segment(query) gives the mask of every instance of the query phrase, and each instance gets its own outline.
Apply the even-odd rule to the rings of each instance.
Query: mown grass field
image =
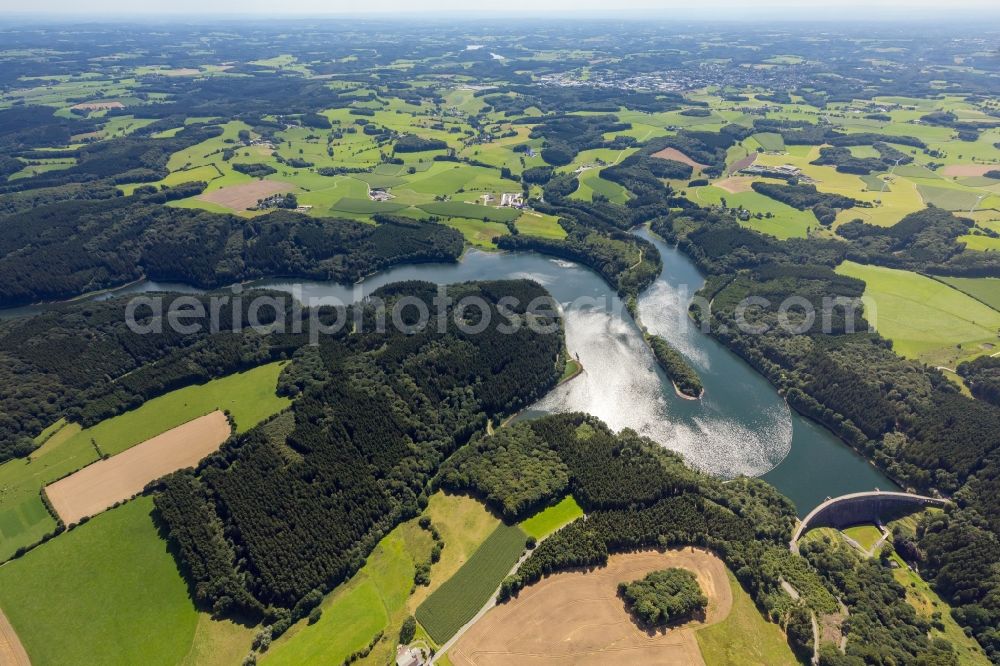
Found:
[[[870,551],[881,538],[882,534],[875,525],[869,524],[863,525],[855,525],[842,530],[845,535],[855,541],[866,551]]]
[[[984,343],[995,343],[1000,325],[1000,312],[941,282],[912,272],[859,264],[847,261],[838,267],[836,272],[864,280],[866,284],[865,296],[877,307],[877,313],[867,312],[871,309],[866,305],[866,314],[881,334],[893,341],[894,350],[906,357],[925,360],[936,365],[944,365],[954,362],[957,358],[983,351],[979,346]]]
[[[217,409],[229,410],[240,432],[248,430],[261,421],[285,408],[290,401],[275,394],[276,383],[284,363],[276,362],[247,371],[175,391],[149,401],[140,407],[85,429],[73,423],[61,428],[27,459],[12,460],[0,465],[0,542],[0,561],[9,557],[20,547],[33,543],[55,528],[55,522],[42,504],[38,493],[42,487],[98,459],[96,444],[102,453],[114,455],[161,433]]]
[[[567,237],[566,231],[558,224],[558,219],[554,216],[529,211],[523,213],[517,220],[515,225],[520,233],[547,238],[554,238],[558,239]]]
[[[583,515],[583,511],[574,498],[570,495],[558,503],[543,510],[537,514],[521,522],[518,526],[526,535],[541,539],[563,527]]]
[[[766,621],[757,609],[749,595],[744,591],[731,572],[726,569],[733,597],[733,605],[729,616],[717,624],[696,630],[695,635],[705,663],[714,666],[762,666],[795,665],[799,663],[792,652],[779,626]]]
[[[800,211],[790,206],[753,191],[731,193],[714,186],[692,188],[687,189],[688,198],[703,206],[720,205],[724,198],[728,207],[737,207],[742,206],[753,214],[760,213],[771,213],[773,217],[769,219],[752,219],[740,222],[743,226],[784,239],[794,237],[805,238],[810,228],[816,228],[820,226],[812,211]]]
[[[939,280],[957,289],[990,306],[994,309],[1000,311],[1000,278],[966,278],[940,277]]]
[[[626,188],[618,184],[600,177],[600,169],[595,168],[582,172],[577,176],[579,184],[578,188],[570,197],[587,201],[593,201],[594,195],[603,195],[610,201],[614,203],[623,204],[627,202],[629,198]]]
[[[477,613],[480,608],[486,603],[523,552],[525,543],[525,533],[515,526],[499,525],[459,570],[416,609],[416,618],[436,643],[443,644]]]
[[[198,618],[176,564],[151,520],[152,498],[142,497],[101,515],[0,568],[0,604],[36,666],[99,663],[103,666],[142,664],[172,666],[181,662],[190,649]]]
[[[448,201],[446,202],[435,202],[419,204],[420,209],[432,215],[444,217],[452,217],[483,220],[495,222],[513,222],[521,215],[521,211],[513,208],[502,208],[457,201]]]
[[[407,204],[396,203],[391,201],[377,201],[365,198],[344,197],[336,202],[331,208],[331,211],[335,213],[348,213],[353,214],[368,215],[376,213],[392,213],[400,211],[408,207]]]

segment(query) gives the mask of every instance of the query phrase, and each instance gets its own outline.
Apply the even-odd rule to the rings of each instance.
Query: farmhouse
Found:
[[[524,208],[523,195],[520,191],[515,193],[503,193],[501,196],[501,200],[500,207]]]
[[[738,173],[745,175],[769,177],[787,180],[797,180],[804,183],[813,182],[813,179],[808,176],[799,168],[795,166],[786,164],[777,166],[771,166],[752,164],[738,171]]]
[[[387,190],[379,189],[371,189],[369,192],[369,196],[371,200],[376,201],[383,202],[391,200],[393,197]]]

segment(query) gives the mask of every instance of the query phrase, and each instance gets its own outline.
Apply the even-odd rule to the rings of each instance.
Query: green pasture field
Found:
[[[586,170],[578,175],[579,187],[570,197],[587,201],[592,201],[595,194],[606,196],[611,203],[625,204],[629,198],[627,190],[619,184],[600,177],[600,169],[595,168]]]
[[[334,212],[338,212],[365,215],[370,215],[376,213],[394,213],[410,207],[406,204],[398,203],[391,201],[375,201],[368,198],[363,198],[343,197],[329,209]]]
[[[965,243],[967,250],[984,252],[989,251],[1000,251],[1000,239],[990,237],[983,235],[965,235],[958,237],[957,241]]]
[[[502,580],[516,563],[524,550],[526,534],[517,527],[500,525],[482,544],[461,568],[422,603],[416,610],[416,618],[436,643],[443,644],[477,613],[495,591]]]
[[[898,556],[894,554],[894,558],[900,566],[892,571],[894,579],[906,590],[906,601],[914,607],[919,615],[929,619],[934,612],[940,612],[940,621],[944,628],[943,631],[933,627],[930,632],[932,638],[943,638],[951,643],[957,654],[959,666],[987,666],[990,662],[975,639],[967,635],[951,614],[949,605],[935,592],[931,586],[905,564]]]
[[[174,391],[148,401],[138,408],[107,420],[80,432],[78,436],[88,440],[94,439],[104,453],[114,455],[154,436],[217,409],[228,411],[236,423],[237,432],[245,432],[260,422],[288,406],[291,400],[275,394],[278,377],[286,362],[274,362],[246,371]]]
[[[13,555],[17,548],[34,543],[55,529],[56,523],[40,499],[39,492],[44,485],[97,460],[96,452],[88,440],[78,436],[81,430],[80,426],[60,420],[34,441],[42,445],[33,452],[29,458],[12,460],[0,465],[0,562]]]
[[[865,295],[877,308],[877,313],[872,313],[870,304],[866,304],[866,316],[882,335],[892,340],[894,349],[903,356],[950,367],[959,357],[976,353],[982,343],[997,341],[997,334],[1000,329],[1000,313],[981,302],[941,282],[912,272],[862,264],[846,261],[836,268],[837,272],[864,280],[866,284]]]
[[[82,430],[76,423],[63,426],[26,459],[10,460],[0,467],[0,561],[11,556],[18,547],[30,545],[55,528],[55,522],[42,503],[39,492],[42,487],[97,460],[98,456],[94,441],[104,454],[114,455],[161,433],[217,409],[228,410],[237,424],[237,431],[243,432],[286,407],[291,401],[274,393],[284,362],[275,362],[248,371],[177,390],[146,402],[140,407]]]
[[[67,169],[76,165],[77,161],[75,158],[63,158],[61,159],[52,159],[32,160],[33,164],[25,164],[24,168],[12,174],[8,177],[8,181],[12,181],[24,178],[29,178],[40,174]]]
[[[794,656],[780,627],[766,620],[731,572],[726,569],[733,598],[733,604],[730,614],[722,621],[714,625],[697,629],[695,634],[701,654],[706,664],[714,666],[794,666],[800,663]]]
[[[882,193],[884,188],[885,192],[889,192],[892,188],[883,179],[876,175],[872,174],[858,176],[865,184],[868,191]]]
[[[742,206],[753,214],[770,212],[774,216],[770,219],[760,219],[752,218],[747,221],[741,221],[742,225],[783,239],[795,237],[803,238],[807,236],[808,229],[819,227],[819,223],[811,211],[801,211],[754,191],[731,193],[714,186],[687,188],[685,196],[700,205],[721,205],[722,198],[726,200],[727,206],[732,207]]]
[[[971,278],[937,277],[938,280],[947,284],[954,288],[959,290],[988,305],[995,310],[1000,311],[1000,278]]]
[[[925,205],[913,182],[902,177],[898,168],[887,192],[870,191],[866,182],[856,175],[837,172],[834,167],[810,164],[819,156],[819,146],[791,146],[797,150],[785,155],[775,155],[763,154],[758,156],[757,163],[769,166],[790,164],[799,168],[814,181],[818,191],[844,195],[863,201],[872,202],[873,208],[853,208],[842,211],[837,218],[836,225],[859,218],[866,222],[882,226],[891,226],[910,213],[923,209]]]
[[[953,211],[968,211],[977,205],[977,200],[982,208],[995,207],[1000,201],[1000,197],[989,195],[986,191],[981,192],[956,186],[952,187],[923,184],[923,181],[916,187],[926,203],[930,204],[943,209]],[[988,194],[980,202],[980,194]]]
[[[859,158],[877,158],[881,155],[873,146],[865,145],[860,146],[852,146],[848,148],[852,156]]]
[[[517,220],[515,224],[520,233],[527,235],[558,239],[566,237],[566,232],[558,223],[558,217],[530,211],[525,211]]]
[[[481,219],[455,218],[449,218],[441,222],[446,226],[452,227],[460,232],[468,243],[482,249],[491,250],[496,250],[494,241],[498,237],[509,233],[508,227],[504,224],[497,222],[488,222]]]
[[[352,176],[364,182],[370,187],[376,189],[388,189],[406,183],[406,179],[397,175],[388,175],[376,173],[360,173]]]
[[[454,217],[472,219],[479,219],[494,222],[512,222],[521,216],[521,211],[513,208],[500,208],[457,201],[449,201],[445,202],[434,202],[417,205],[420,209],[432,215],[443,217]]]
[[[180,663],[190,649],[198,620],[185,583],[165,542],[161,539],[151,518],[152,498],[141,497],[98,516],[0,568],[0,607],[9,619],[35,666],[94,663],[106,666],[141,664],[171,666]]]
[[[765,151],[772,152],[784,152],[786,148],[783,138],[780,134],[767,132],[765,133],[757,133],[749,137],[756,141]]]
[[[583,515],[583,511],[571,494],[554,505],[550,506],[519,524],[520,529],[529,536],[541,539],[558,530]]]

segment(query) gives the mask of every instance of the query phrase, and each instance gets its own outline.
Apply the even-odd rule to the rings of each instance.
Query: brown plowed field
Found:
[[[690,165],[696,170],[704,169],[706,165],[697,162],[680,151],[674,148],[666,148],[653,154],[652,157],[671,160],[684,163]]]
[[[989,171],[1000,170],[1000,165],[961,164],[954,164],[943,167],[941,171],[943,175],[950,177],[973,177],[982,176]]]
[[[751,186],[755,179],[753,177],[741,176],[730,176],[730,177],[717,181],[714,186],[733,194],[750,191],[753,190]]]
[[[216,411],[174,428],[107,459],[96,462],[46,487],[45,491],[54,509],[66,525],[76,523],[84,517],[97,514],[120,501],[128,499],[139,493],[150,482],[174,471],[195,465],[205,457],[219,448],[231,434],[230,424],[222,411]]]
[[[688,549],[663,552],[651,551],[611,556],[606,567],[587,572],[581,571],[555,574],[523,590],[517,599],[493,608],[464,635],[447,654],[454,666],[496,666],[511,664],[534,666],[608,665],[687,666],[704,664],[694,633],[695,629],[722,621],[732,609],[731,589],[724,564],[710,552]],[[709,602],[704,622],[694,621],[662,631],[646,632],[634,623],[617,594],[617,583],[638,580],[651,571],[673,567],[686,568],[694,573]]]
[[[256,205],[259,200],[278,193],[289,193],[297,190],[296,186],[286,182],[266,180],[256,180],[247,183],[225,187],[198,195],[197,199],[213,203],[236,210],[243,210]]]

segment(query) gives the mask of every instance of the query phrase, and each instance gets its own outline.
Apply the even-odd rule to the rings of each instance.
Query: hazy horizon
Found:
[[[823,20],[856,21],[893,19],[903,22],[932,18],[950,17],[956,20],[1000,18],[1000,4],[983,0],[959,0],[944,6],[933,0],[884,0],[876,3],[854,0],[803,5],[793,0],[768,0],[750,5],[732,0],[705,0],[696,4],[674,0],[663,2],[652,0],[620,0],[611,11],[604,0],[507,0],[502,6],[470,10],[465,0],[429,0],[418,5],[402,0],[377,0],[367,3],[361,11],[355,6],[333,6],[322,0],[296,0],[283,4],[280,11],[276,11],[274,3],[264,0],[154,0],[140,5],[124,0],[95,0],[82,9],[79,3],[68,0],[40,0],[32,4],[29,12],[5,0],[0,4],[5,10],[4,20],[32,18],[55,20],[61,18],[105,20],[109,18],[162,17],[228,19],[232,20],[266,18],[332,18],[405,16],[409,19],[423,15],[428,18],[473,19],[494,16],[557,16],[563,19],[701,19],[721,22],[750,19]],[[855,15],[847,13],[856,10],[861,13]]]

